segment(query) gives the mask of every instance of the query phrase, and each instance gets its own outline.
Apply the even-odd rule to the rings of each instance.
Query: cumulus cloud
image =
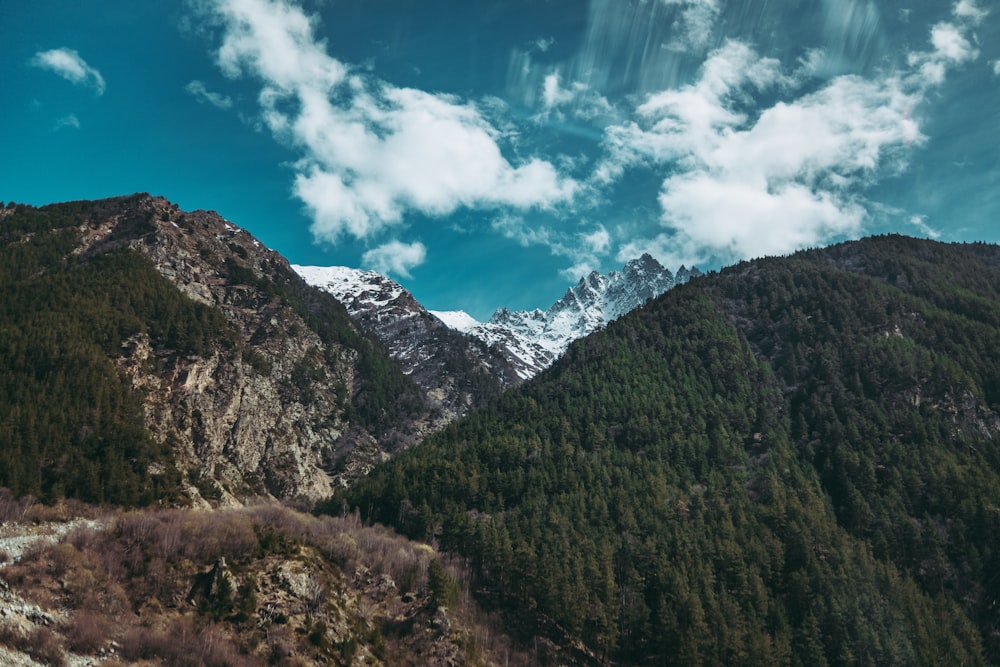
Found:
[[[954,8],[954,13],[956,17],[969,20],[978,25],[988,15],[988,11],[980,8],[974,0],[959,0]]]
[[[98,95],[103,95],[105,88],[105,82],[100,72],[86,63],[76,50],[65,48],[59,48],[46,51],[38,51],[29,62],[33,66],[50,71],[58,75],[76,85],[83,85],[93,88]]]
[[[325,43],[315,36],[316,20],[287,0],[204,0],[203,6],[221,25],[223,36],[217,55],[220,68],[230,77],[253,76],[263,84],[259,99],[265,124],[277,137],[300,150],[293,190],[313,216],[315,236],[334,243],[343,233],[366,240],[399,223],[411,209],[432,216],[445,216],[461,207],[514,208],[552,207],[572,199],[579,185],[561,176],[551,163],[534,157],[514,164],[501,151],[501,134],[474,104],[449,96],[393,86],[328,55]]]
[[[978,56],[968,35],[968,26],[980,19],[974,4],[963,1],[954,6],[955,22],[942,22],[931,28],[928,51],[911,53],[907,69],[873,78],[850,75],[835,76],[816,88],[814,79],[801,81],[802,73],[786,74],[779,62],[761,57],[747,44],[731,41],[710,54],[693,84],[652,94],[637,106],[632,121],[607,128],[605,136],[606,157],[593,174],[598,185],[618,182],[629,169],[641,166],[664,172],[659,195],[663,232],[650,239],[634,239],[620,251],[620,256],[651,250],[658,256],[690,262],[711,258],[727,260],[787,252],[860,232],[869,216],[863,192],[881,178],[905,169],[910,152],[925,140],[913,115],[933,88],[941,83],[949,70]],[[930,234],[919,218],[909,221]],[[761,108],[760,99],[779,100]]]
[[[651,95],[637,107],[634,119],[624,124],[608,126],[605,131],[605,145],[610,155],[595,170],[595,180],[608,183],[619,179],[627,168],[641,164],[652,165],[682,161],[681,166],[695,166],[698,157],[707,155],[732,132],[747,122],[747,113],[737,108],[736,102],[749,91],[766,89],[783,82],[780,64],[775,59],[759,58],[752,48],[740,42],[730,41],[710,56],[703,66],[700,78],[693,84],[676,89],[670,89]]]
[[[974,47],[968,36],[969,29],[980,22],[987,13],[968,0],[962,0],[954,5],[952,13],[955,21],[940,22],[931,28],[930,41],[933,49],[929,51],[909,53],[908,63],[915,72],[909,77],[924,87],[933,87],[942,84],[949,68],[976,59],[980,51]]]
[[[541,87],[541,99],[543,110],[535,119],[543,122],[555,118],[562,120],[568,115],[586,121],[614,118],[617,112],[606,98],[582,82],[574,82],[568,86],[563,85],[561,72],[553,71],[544,77]]]
[[[574,99],[575,95],[572,90],[564,89],[561,85],[559,72],[553,72],[545,77],[543,85],[543,92],[542,97],[545,108],[552,108],[570,102]]]
[[[932,30],[931,41],[936,50],[931,55],[931,59],[936,59],[959,63],[976,58],[978,52],[971,44],[958,26],[948,23],[937,24]]]
[[[207,103],[220,109],[225,110],[231,108],[232,104],[232,99],[227,96],[209,90],[203,82],[198,80],[193,80],[185,86],[185,91],[194,97],[200,103]]]
[[[581,238],[583,242],[583,247],[593,254],[603,254],[607,252],[611,243],[611,237],[606,228],[602,225],[598,225],[596,230],[588,234],[581,234]]]
[[[407,279],[412,278],[410,270],[424,263],[426,259],[426,247],[420,242],[408,244],[395,240],[368,251],[363,255],[362,262],[364,266],[383,274],[393,274]]]

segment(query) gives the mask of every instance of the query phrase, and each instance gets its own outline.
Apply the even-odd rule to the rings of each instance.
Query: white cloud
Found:
[[[863,192],[880,179],[904,169],[911,150],[925,140],[913,115],[929,92],[945,78],[950,69],[978,56],[967,35],[967,21],[937,24],[931,31],[929,51],[910,54],[908,69],[869,79],[854,75],[836,76],[812,92],[799,93],[806,80],[785,74],[778,62],[760,57],[747,45],[732,41],[709,55],[695,83],[654,93],[637,106],[632,121],[607,128],[605,138],[607,154],[593,176],[597,186],[618,182],[628,169],[642,165],[664,173],[659,196],[664,231],[650,239],[635,238],[619,252],[619,258],[655,249],[654,255],[684,261],[727,260],[787,252],[859,233],[870,216]],[[761,110],[758,101],[766,96],[779,99]]]
[[[80,129],[81,123],[75,114],[70,114],[60,118],[56,122],[52,131],[57,131],[66,128]]]
[[[908,55],[908,63],[915,72],[909,76],[916,86],[935,87],[943,83],[949,68],[974,60],[979,57],[979,50],[975,48],[967,35],[970,27],[980,23],[987,13],[970,0],[962,0],[954,5],[952,14],[958,22],[940,22],[931,28],[930,40],[933,51],[913,52]]]
[[[974,0],[959,0],[954,7],[954,15],[959,18],[968,19],[976,24],[980,23],[990,12],[979,7]]]
[[[681,6],[681,15],[676,24],[680,38],[671,46],[679,50],[702,49],[707,46],[713,33],[720,9],[718,0],[659,0],[666,5]]]
[[[731,258],[783,254],[833,236],[858,232],[865,211],[851,199],[838,192],[816,191],[801,182],[787,182],[770,186],[730,176],[701,171],[667,179],[660,197],[666,224],[678,232],[683,245],[712,249],[717,254]]]
[[[975,58],[979,52],[971,44],[958,26],[948,23],[942,23],[932,27],[931,42],[935,49],[931,57],[955,63],[961,63]]]
[[[37,52],[29,62],[33,66],[48,70],[58,75],[76,85],[84,85],[93,88],[98,95],[102,95],[105,89],[105,81],[98,70],[88,65],[76,50],[65,48]]]
[[[560,82],[560,76],[558,72],[553,72],[545,77],[543,85],[543,103],[546,108],[552,108],[572,101],[575,96],[571,90],[567,90],[561,87]]]
[[[544,226],[534,227],[529,226],[522,217],[508,214],[504,214],[495,218],[491,224],[492,229],[507,238],[518,242],[521,246],[526,247],[530,245],[545,245],[554,249],[554,254],[560,254],[564,247],[555,241],[552,232]]]
[[[420,242],[408,244],[395,240],[368,251],[363,255],[362,262],[364,266],[383,274],[393,274],[407,279],[412,278],[410,270],[424,263],[426,259],[426,247]]]
[[[590,252],[596,254],[603,254],[607,252],[610,246],[611,241],[611,237],[606,228],[602,225],[598,225],[598,228],[593,232],[589,234],[582,234],[581,239],[585,248]]]
[[[492,230],[524,246],[538,245],[547,247],[552,255],[569,259],[574,264],[561,270],[560,274],[573,281],[601,267],[600,257],[608,254],[612,243],[612,236],[603,225],[597,225],[593,231],[574,234],[560,232],[544,225],[530,225],[520,216],[505,214],[493,219]]]
[[[926,216],[920,215],[914,215],[909,218],[909,223],[929,238],[936,239],[941,236],[940,232],[929,226],[926,221]]]
[[[230,97],[209,90],[203,82],[198,80],[193,80],[185,86],[185,91],[194,97],[200,103],[208,103],[220,109],[225,110],[231,108],[233,103]]]
[[[600,183],[609,183],[619,179],[627,168],[641,164],[661,164],[679,160],[688,160],[707,153],[728,133],[747,122],[747,114],[736,107],[736,102],[751,88],[761,90],[785,83],[777,60],[761,58],[746,44],[731,41],[712,54],[702,67],[701,77],[694,84],[677,89],[669,89],[649,96],[645,102],[637,107],[634,119],[626,124],[609,126],[605,131],[605,144],[610,155],[595,169],[595,180]]]
[[[534,43],[536,49],[541,52],[548,52],[550,48],[554,45],[556,41],[554,37],[548,38],[541,38],[537,39]]]
[[[997,60],[992,63],[993,71],[995,75],[1000,76],[1000,60]]]
[[[228,76],[254,76],[264,84],[259,99],[263,117],[271,132],[302,151],[296,169],[294,191],[314,217],[313,231],[318,238],[334,242],[343,234],[367,239],[402,221],[407,211],[414,210],[433,216],[447,215],[461,207],[516,208],[551,207],[571,200],[579,185],[561,176],[551,163],[535,158],[514,165],[501,153],[501,134],[474,105],[453,97],[397,87],[375,79],[330,56],[314,33],[315,21],[288,0],[205,0],[205,7],[221,21],[224,35],[218,54],[219,64]]]
[[[562,121],[567,114],[584,121],[605,120],[615,117],[617,112],[607,99],[582,82],[574,82],[568,87],[563,87],[561,72],[555,71],[546,75],[542,82],[541,99],[543,110],[534,120],[544,122],[553,117]]]

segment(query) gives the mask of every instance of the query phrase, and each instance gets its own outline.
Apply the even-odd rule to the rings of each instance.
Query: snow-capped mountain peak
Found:
[[[602,274],[595,271],[583,277],[547,310],[513,311],[507,308],[499,308],[486,323],[480,323],[463,313],[461,318],[451,313],[433,313],[447,325],[462,332],[479,338],[491,346],[498,346],[514,363],[523,378],[531,377],[552,363],[575,340],[593,332],[674,286],[701,274],[697,269],[689,270],[682,266],[675,276],[648,253],[639,258],[631,260],[619,271]]]
[[[674,286],[700,274],[699,270],[682,267],[674,275],[649,254],[631,260],[619,271],[602,274],[595,271],[583,277],[547,310],[513,311],[507,308],[499,308],[487,322],[480,322],[463,311],[427,311],[399,284],[376,272],[342,267],[293,267],[307,282],[333,294],[355,318],[378,333],[388,345],[391,354],[402,361],[406,369],[415,368],[413,360],[407,361],[421,346],[405,338],[420,330],[425,336],[432,326],[427,319],[479,341],[488,349],[501,356],[520,380],[528,379],[549,366],[575,340],[593,332]],[[427,348],[422,350],[421,364],[429,361]]]
[[[406,291],[401,285],[376,272],[338,266],[330,266],[326,267],[293,265],[293,269],[308,283],[330,293],[347,306],[349,312],[383,308],[400,298]]]
[[[489,321],[490,325],[507,328],[517,335],[534,342],[551,354],[553,359],[564,351],[572,341],[589,334],[666,291],[678,282],[673,275],[648,253],[639,258],[631,260],[619,271],[602,274],[595,271],[583,277],[546,311],[511,311],[505,308],[496,311]],[[684,269],[684,283],[694,274]]]

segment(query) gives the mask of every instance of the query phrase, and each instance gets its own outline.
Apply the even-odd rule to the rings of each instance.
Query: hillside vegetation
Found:
[[[80,222],[83,205],[20,210],[5,217],[0,227],[0,328],[0,483],[19,495],[29,494],[48,500],[69,496],[90,502],[109,502],[133,505],[171,498],[178,490],[180,475],[169,460],[169,453],[151,438],[145,426],[141,402],[112,362],[126,340],[141,332],[148,333],[156,348],[181,356],[201,354],[216,346],[232,346],[234,337],[221,313],[185,297],[138,255],[124,249],[87,260],[72,252],[79,246],[75,228]],[[158,463],[163,473],[153,476],[149,470]]]
[[[378,469],[328,507],[351,506],[418,539],[433,539],[469,561],[488,604],[507,613],[516,632],[585,642],[595,662],[705,664],[977,664],[1000,661],[1000,247],[984,245],[949,245],[890,236],[740,265],[680,287],[577,344],[545,374]]]
[[[137,195],[93,202],[74,202],[41,207],[10,205],[0,209],[0,382],[0,486],[53,503],[63,498],[130,506],[269,494],[278,497],[323,497],[333,490],[332,472],[355,447],[393,449],[412,443],[427,410],[421,391],[394,363],[377,340],[359,331],[338,301],[304,284],[281,257],[216,214],[202,211],[186,214],[162,198]]]
[[[356,517],[318,518],[267,502],[222,511],[148,510],[110,513],[105,510],[89,521],[74,521],[59,541],[37,540],[16,561],[0,568],[0,663],[9,664],[21,653],[52,667],[68,664],[151,665],[170,667],[246,667],[258,665],[537,665],[538,656],[515,648],[494,619],[477,608],[464,585],[464,572],[424,545],[411,542],[383,528],[363,527]],[[18,517],[52,518],[57,512],[49,508],[27,508],[0,491],[0,515],[4,520],[0,549],[11,531],[31,535],[32,523],[10,524],[6,520]]]

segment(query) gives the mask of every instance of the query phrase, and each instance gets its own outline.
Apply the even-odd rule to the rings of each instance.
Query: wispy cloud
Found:
[[[409,244],[395,240],[368,251],[363,255],[362,262],[364,266],[383,274],[393,274],[407,279],[412,278],[410,270],[424,263],[426,259],[426,248],[423,244],[418,242]]]
[[[548,52],[550,48],[554,45],[556,40],[551,37],[549,38],[540,38],[536,40],[533,44],[534,48],[541,52]]]
[[[81,123],[75,114],[69,114],[69,115],[59,118],[53,127],[53,131],[58,131],[67,128],[78,129],[81,127]]]
[[[665,5],[680,8],[680,14],[674,23],[674,33],[679,36],[668,46],[678,50],[703,49],[707,46],[713,34],[716,22],[719,16],[720,8],[718,0],[659,0]]]
[[[50,71],[75,84],[91,87],[99,96],[105,92],[105,82],[100,72],[86,63],[76,50],[65,48],[59,48],[46,51],[39,51],[28,62],[33,66]]]
[[[454,97],[394,86],[327,54],[326,44],[315,36],[316,18],[306,15],[301,8],[286,0],[203,0],[202,7],[219,23],[223,36],[217,54],[220,67],[230,77],[252,76],[261,82],[260,104],[265,124],[278,138],[300,150],[293,189],[313,216],[313,231],[318,238],[333,242],[345,234],[366,240],[401,222],[409,210],[433,216],[445,216],[461,207],[551,207],[571,200],[578,186],[545,160],[532,158],[515,163],[503,155],[500,134],[475,105]]]
[[[676,84],[682,78],[681,72],[687,60],[700,57],[714,45],[723,2],[719,0],[644,0],[640,2],[625,2],[621,0],[590,0],[586,5],[586,27],[575,53],[559,64],[558,72],[564,91],[585,90],[598,98],[615,97],[624,94],[643,94]],[[527,48],[514,50],[510,56],[507,78],[507,93],[529,107],[550,102],[544,95],[546,80],[553,72],[552,57],[538,57],[539,48],[533,44]]]
[[[916,227],[919,231],[930,238],[935,239],[939,238],[942,235],[936,230],[926,223],[926,216],[918,215],[910,216],[909,222],[912,226]]]
[[[233,103],[231,98],[216,92],[210,91],[202,81],[198,80],[193,80],[185,86],[185,91],[194,97],[200,103],[207,103],[220,109],[225,110],[231,108]]]
[[[582,82],[574,82],[567,87],[563,87],[562,76],[559,71],[554,71],[544,77],[541,90],[542,113],[537,118],[544,121],[553,116],[560,119],[565,117],[564,109],[574,118],[589,121],[614,118],[617,112],[606,98]]]
[[[602,225],[596,225],[590,232],[564,233],[542,224],[530,224],[521,216],[505,214],[493,219],[492,230],[526,247],[531,246],[546,246],[553,256],[566,258],[572,262],[570,266],[560,271],[561,275],[574,281],[594,270],[599,270],[602,264],[601,259],[610,252],[613,239],[611,233]]]

